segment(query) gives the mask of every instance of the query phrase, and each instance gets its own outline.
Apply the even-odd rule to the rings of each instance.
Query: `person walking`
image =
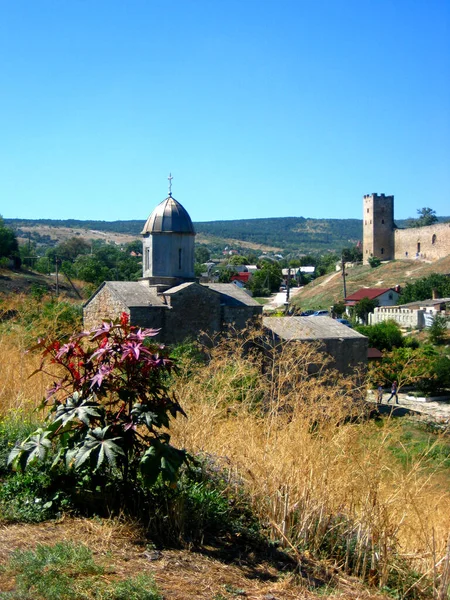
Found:
[[[391,390],[391,394],[389,398],[387,399],[387,403],[394,397],[397,404],[399,404],[398,399],[398,386],[397,381],[395,381],[392,383]]]
[[[377,389],[377,403],[382,403],[383,393],[383,388],[381,383],[379,383]]]

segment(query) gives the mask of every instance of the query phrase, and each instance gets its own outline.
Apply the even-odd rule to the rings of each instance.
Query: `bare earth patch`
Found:
[[[159,551],[148,546],[142,531],[131,523],[112,520],[65,518],[60,521],[32,524],[0,525],[0,565],[5,564],[14,549],[34,549],[38,544],[51,545],[63,541],[85,544],[91,549],[97,562],[105,566],[110,579],[122,579],[144,573],[152,574],[165,600],[186,600],[190,599],[209,600],[242,597],[252,600],[284,600],[315,599],[320,596],[307,588],[307,580],[299,578],[295,571],[284,570],[286,565],[252,561],[250,557],[233,553],[228,562],[217,548],[206,547],[200,552],[171,549]],[[341,576],[335,569],[328,569],[332,574],[332,587],[322,586],[316,589],[322,599],[324,591],[338,591],[341,598],[372,599],[386,597],[362,586],[355,580]],[[14,579],[0,571],[0,591],[14,590]],[[300,568],[304,577],[308,570],[312,573],[314,569],[312,561],[306,557]],[[321,584],[325,583],[311,574],[310,583]]]

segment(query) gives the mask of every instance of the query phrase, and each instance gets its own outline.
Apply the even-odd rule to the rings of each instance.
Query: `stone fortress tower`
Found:
[[[194,265],[195,260],[194,253],[195,231],[189,214],[177,200],[172,197],[171,188],[171,174],[169,180],[169,196],[155,208],[147,220],[141,234],[143,238],[143,275],[142,282],[147,281],[149,285],[155,285],[161,288],[168,287],[195,280]]]
[[[379,195],[375,193],[364,195],[363,202],[363,257],[364,263],[367,263],[370,257],[374,256],[384,260],[390,260],[395,257],[394,220],[394,196],[385,196],[385,194]]]

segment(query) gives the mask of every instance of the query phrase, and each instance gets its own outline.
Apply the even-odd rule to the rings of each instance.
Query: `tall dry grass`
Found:
[[[41,403],[47,388],[53,379],[40,373],[30,377],[39,367],[41,362],[41,353],[29,350],[36,342],[38,337],[61,338],[73,331],[73,323],[77,321],[78,317],[68,314],[69,301],[52,302],[51,298],[45,297],[38,301],[27,295],[18,294],[0,298],[0,314],[3,318],[0,323],[0,416],[8,414],[12,411],[29,415],[31,411]]]
[[[390,446],[400,444],[400,426],[392,420],[385,420],[381,425],[365,418],[366,409],[361,397],[364,391],[353,380],[317,367],[322,364],[323,356],[311,345],[281,344],[273,351],[263,342],[264,353],[258,353],[255,349],[259,342],[235,339],[221,343],[212,350],[209,364],[198,369],[189,366],[186,376],[180,378],[176,386],[178,396],[188,416],[188,420],[178,420],[173,429],[173,440],[193,452],[204,452],[216,456],[243,481],[263,522],[267,523],[273,537],[296,550],[307,549],[319,555],[331,557],[343,568],[380,586],[402,581],[404,594],[409,587],[419,589],[428,577],[437,581],[446,553],[446,544],[450,529],[450,494],[443,486],[439,473],[431,473],[426,455],[406,468],[394,459]],[[413,568],[425,576],[420,581],[409,576]]]

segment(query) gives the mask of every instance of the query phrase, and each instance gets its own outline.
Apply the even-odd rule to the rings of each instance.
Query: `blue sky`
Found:
[[[173,193],[196,221],[262,217],[299,216],[319,218],[362,218],[362,195],[373,192],[395,194],[396,218],[415,216],[417,207],[430,206],[440,215],[450,215],[450,2],[444,0],[139,0],[0,0],[0,215],[11,218],[144,219],[167,194],[167,175],[173,172]]]

